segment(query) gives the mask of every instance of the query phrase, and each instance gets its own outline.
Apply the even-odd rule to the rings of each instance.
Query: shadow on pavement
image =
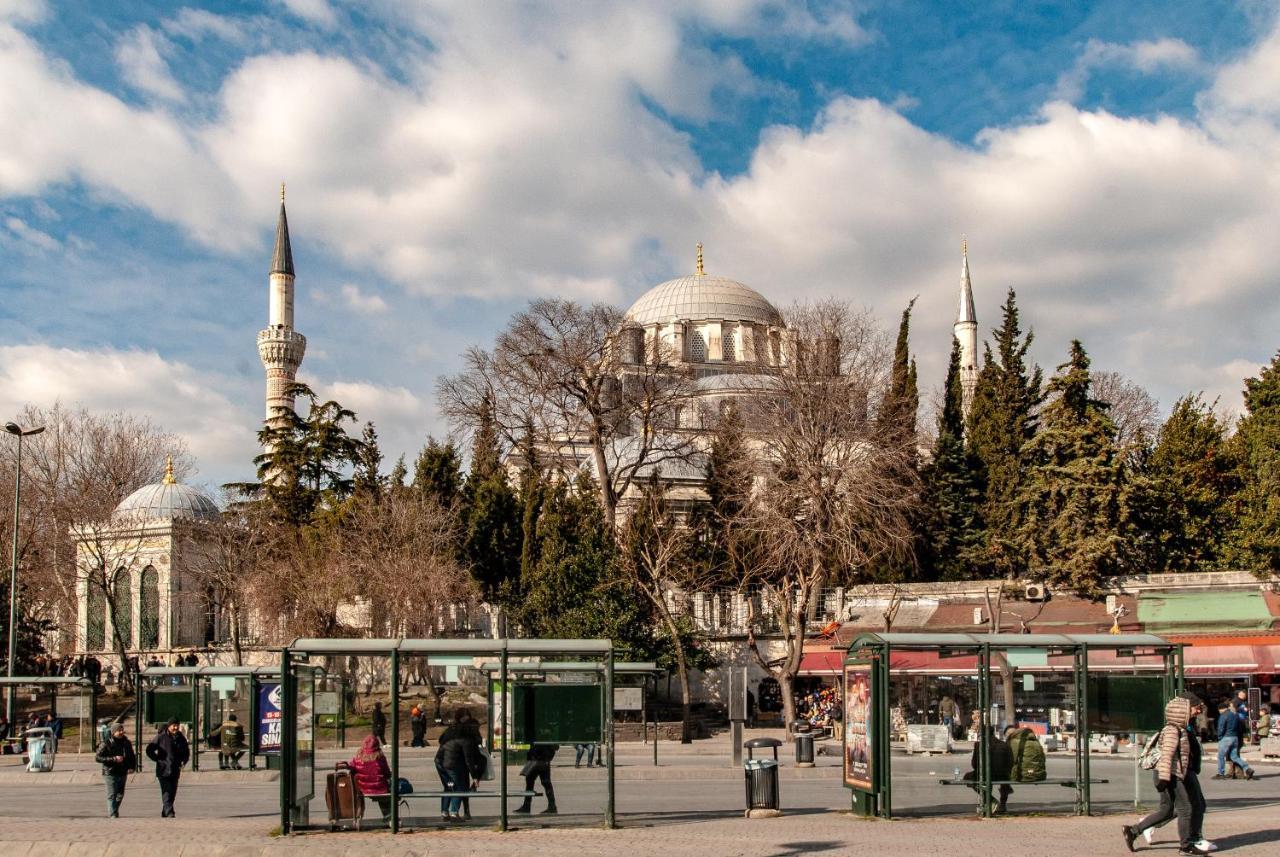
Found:
[[[822,842],[806,842],[784,843],[780,845],[781,850],[772,852],[766,857],[795,857],[799,855],[832,851],[842,851],[848,848],[848,842],[830,841]]]
[[[1251,845],[1257,845],[1280,841],[1280,830],[1274,829],[1269,829],[1219,837],[1214,840],[1220,850],[1225,851],[1236,848],[1240,848]]]

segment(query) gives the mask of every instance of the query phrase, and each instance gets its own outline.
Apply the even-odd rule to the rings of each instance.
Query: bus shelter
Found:
[[[426,770],[411,794],[401,792],[405,773],[413,773],[400,745],[401,668],[412,659],[423,659],[427,665],[454,665],[465,655],[477,670],[492,661],[497,668],[486,675],[486,703],[491,713],[485,749],[490,755],[497,790],[466,792],[467,800],[498,799],[497,828],[508,830],[509,798],[528,794],[509,790],[508,761],[523,761],[523,754],[512,759],[515,748],[535,744],[599,743],[605,750],[607,778],[604,812],[605,827],[615,827],[615,791],[612,719],[603,700],[613,699],[614,663],[610,640],[498,639],[352,639],[302,638],[283,649],[281,666],[282,746],[280,789],[281,830],[288,834],[321,827],[311,821],[311,802],[324,799],[323,788],[317,796],[316,709],[316,674],[312,658],[327,664],[342,658],[382,662],[389,685],[388,725],[391,739],[384,744],[391,773],[385,823],[394,834],[403,830],[402,806],[411,808],[418,799],[433,801],[456,793],[424,789],[435,769]],[[559,663],[557,674],[585,675],[587,681],[520,681],[520,662]]]
[[[845,786],[851,790],[854,813],[887,818],[904,815],[957,814],[972,808],[971,791],[978,796],[978,813],[985,817],[996,812],[995,795],[1014,795],[1013,810],[1090,812],[1097,803],[1132,809],[1157,800],[1149,772],[1139,770],[1138,757],[1144,738],[1163,727],[1165,702],[1183,689],[1182,646],[1148,634],[1115,635],[862,633],[851,643],[844,660],[842,723]],[[1009,730],[1029,730],[1044,752],[1045,770],[1038,780],[1015,780],[993,769],[992,750]]]
[[[33,704],[41,712],[56,716],[64,722],[73,719],[77,721],[78,752],[83,751],[86,732],[89,736],[89,749],[96,749],[98,738],[95,727],[97,716],[97,699],[93,683],[88,678],[68,676],[12,676],[0,678],[0,684],[7,692],[12,689],[17,700],[21,702],[23,695],[27,697],[25,708],[30,709]],[[6,740],[12,743],[21,743],[22,724],[19,707],[15,706],[15,723],[10,724],[10,735]]]
[[[148,667],[140,672],[135,705],[135,744],[142,747],[144,725],[157,729],[172,718],[177,718],[190,736],[192,770],[200,770],[200,754],[211,749],[210,737],[232,713],[245,730],[249,769],[255,771],[261,758],[269,770],[279,767],[281,740],[280,667],[276,665],[254,666],[207,665],[191,667]],[[338,711],[342,711],[341,693],[333,693]]]

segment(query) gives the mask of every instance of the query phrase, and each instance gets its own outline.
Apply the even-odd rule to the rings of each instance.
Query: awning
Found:
[[[935,651],[911,650],[890,650],[890,673],[928,674],[941,675],[966,674],[976,675],[978,670],[978,659],[976,655],[964,655],[942,658]]]
[[[805,676],[825,675],[843,675],[843,665],[846,652],[839,650],[815,651],[802,654],[798,675]]]
[[[1160,634],[1199,628],[1210,630],[1228,628],[1240,630],[1257,630],[1270,629],[1275,620],[1261,592],[1252,591],[1141,592],[1138,601],[1138,620],[1148,632]]]
[[[1250,674],[1256,672],[1269,672],[1274,670],[1275,658],[1267,651],[1274,647],[1237,645],[1194,645],[1184,648],[1184,662],[1186,673],[1195,676],[1230,676]]]

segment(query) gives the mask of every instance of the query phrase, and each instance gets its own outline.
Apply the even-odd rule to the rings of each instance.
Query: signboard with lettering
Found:
[[[256,744],[255,753],[272,753],[279,752],[281,747],[281,688],[279,682],[259,683],[257,705],[258,720],[255,736]]]

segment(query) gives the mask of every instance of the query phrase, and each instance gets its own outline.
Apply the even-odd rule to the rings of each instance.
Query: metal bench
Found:
[[[1087,781],[1071,778],[1047,778],[1042,780],[1028,781],[992,780],[990,784],[994,786],[1004,785],[1015,786],[1025,786],[1055,784],[1065,787],[1075,787]],[[964,779],[945,778],[939,780],[939,784],[978,787],[979,783],[977,779],[970,780]],[[1094,779],[1087,779],[1088,784],[1109,784],[1109,779],[1102,778]]]

